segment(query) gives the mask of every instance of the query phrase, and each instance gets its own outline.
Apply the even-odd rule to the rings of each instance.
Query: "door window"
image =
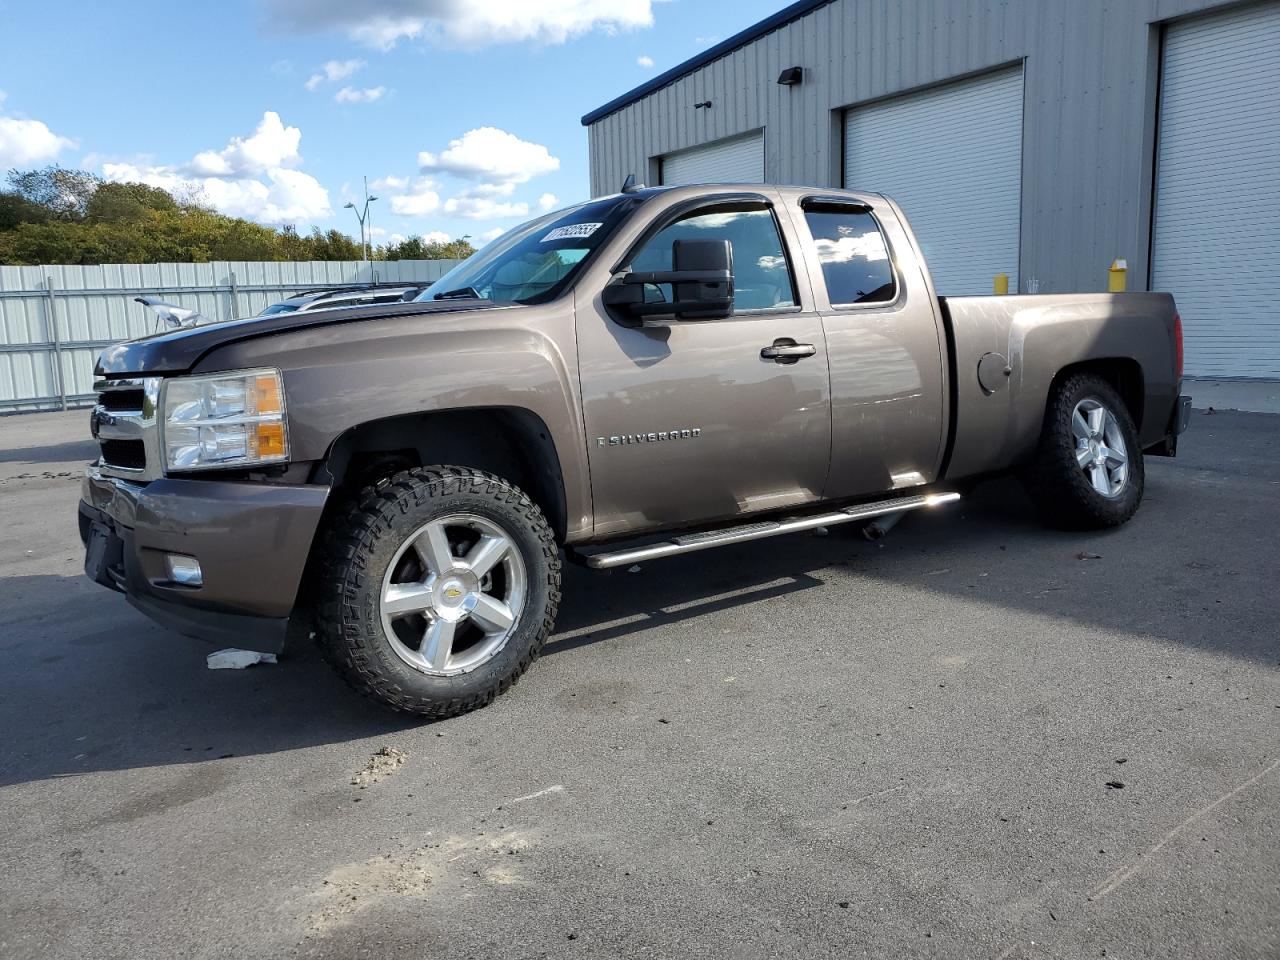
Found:
[[[875,219],[869,212],[855,207],[823,206],[805,207],[805,216],[818,253],[830,302],[833,306],[892,302],[897,297],[897,284],[886,241]]]
[[[630,266],[633,271],[650,272],[673,270],[673,243],[677,240],[710,239],[731,241],[735,288],[733,306],[734,312],[796,307],[797,303],[790,267],[772,210],[763,204],[739,204],[705,208],[686,214],[662,229],[645,243],[633,258]],[[671,302],[672,292],[669,283],[649,289],[646,299]]]

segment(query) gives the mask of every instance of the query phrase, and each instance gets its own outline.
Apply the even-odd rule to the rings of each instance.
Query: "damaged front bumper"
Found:
[[[281,649],[330,488],[317,485],[280,485],[239,481],[163,479],[141,485],[105,476],[90,466],[83,481],[79,517],[80,534],[86,550],[85,573],[96,582],[125,594],[131,604],[155,621],[178,632],[228,646],[274,652]]]

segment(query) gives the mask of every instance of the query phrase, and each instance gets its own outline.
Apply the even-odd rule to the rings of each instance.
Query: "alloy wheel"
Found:
[[[403,543],[386,569],[380,596],[380,612],[386,634],[396,654],[413,669],[436,677],[472,672],[498,654],[517,628],[527,592],[527,575],[520,552],[512,537],[495,522],[472,514],[455,514],[434,519],[420,528]]]
[[[1072,434],[1075,442],[1074,456],[1094,490],[1102,496],[1110,498],[1118,496],[1126,486],[1129,472],[1127,448],[1121,426],[1114,413],[1098,400],[1086,397],[1075,406],[1071,421]]]

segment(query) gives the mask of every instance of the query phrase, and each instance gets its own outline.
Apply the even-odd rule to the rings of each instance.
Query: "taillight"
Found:
[[[1184,348],[1183,327],[1181,318],[1179,314],[1175,312],[1174,325],[1175,347],[1175,357],[1176,377],[1182,379],[1184,364]]]

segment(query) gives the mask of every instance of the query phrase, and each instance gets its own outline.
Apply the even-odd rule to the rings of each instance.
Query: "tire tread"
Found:
[[[324,547],[321,599],[317,605],[317,641],[324,657],[354,691],[397,711],[441,720],[483,707],[508,690],[538,657],[553,628],[560,600],[561,566],[555,537],[541,510],[523,491],[494,474],[470,468],[444,465],[407,469],[361,490],[344,505],[331,523]],[[505,505],[521,516],[538,538],[548,570],[548,599],[534,638],[515,665],[476,694],[442,700],[415,695],[379,669],[367,645],[376,641],[355,627],[361,618],[357,595],[362,579],[370,575],[365,559],[378,526],[391,531],[397,516],[454,493],[481,496]]]
[[[1034,456],[1022,474],[1023,483],[1046,525],[1063,530],[1103,529],[1118,526],[1130,520],[1140,506],[1145,478],[1137,431],[1127,407],[1110,383],[1095,374],[1081,372],[1068,376],[1053,389],[1047,405],[1043,428]],[[1071,416],[1082,395],[1094,395],[1115,414],[1125,435],[1129,458],[1130,494],[1110,500],[1098,494],[1088,483],[1075,458],[1075,444],[1071,431]]]

